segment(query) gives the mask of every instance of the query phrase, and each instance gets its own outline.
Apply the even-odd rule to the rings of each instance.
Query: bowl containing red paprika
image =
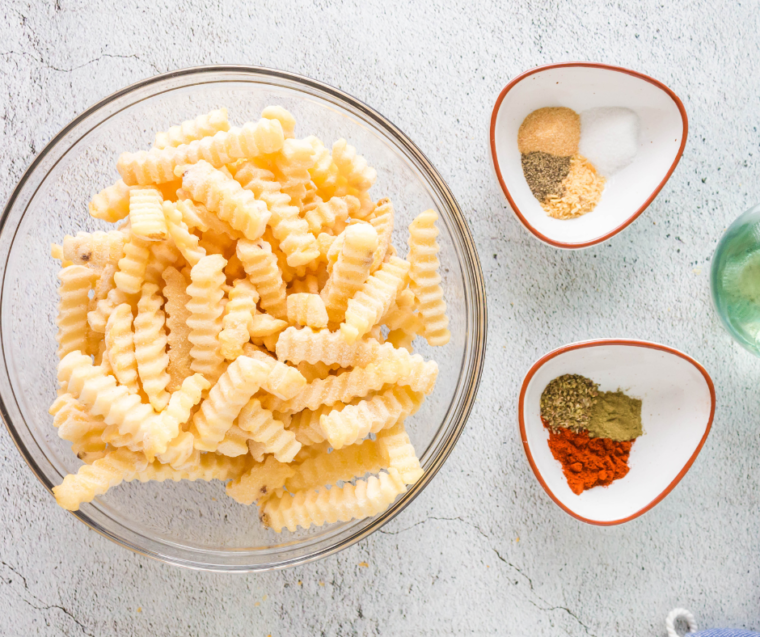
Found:
[[[715,413],[715,392],[713,382],[704,367],[691,357],[671,347],[646,341],[618,339],[599,339],[567,345],[545,354],[528,371],[521,387],[518,410],[521,438],[528,461],[537,479],[552,500],[573,517],[590,524],[603,525],[621,524],[642,515],[666,497],[689,470],[707,439]]]

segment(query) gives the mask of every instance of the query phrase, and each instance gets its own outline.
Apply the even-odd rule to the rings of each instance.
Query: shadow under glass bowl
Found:
[[[278,103],[291,111],[298,121],[297,136],[317,135],[328,145],[342,136],[379,172],[372,197],[391,197],[396,211],[395,246],[405,247],[408,223],[421,211],[433,207],[440,214],[441,275],[451,323],[452,342],[442,348],[430,348],[419,338],[415,347],[424,357],[437,359],[441,372],[434,392],[406,427],[423,465],[424,476],[384,513],[370,519],[278,534],[261,526],[256,507],[243,507],[225,496],[223,483],[174,482],[121,485],[73,514],[107,538],[142,554],[185,567],[223,571],[259,571],[295,565],[330,555],[362,539],[392,519],[423,490],[452,451],[474,403],[485,354],[487,321],[484,283],[473,239],[455,198],[434,167],[403,133],[371,108],[340,91],[310,79],[275,70],[236,66],[216,66],[183,70],[145,80],[112,95],[82,114],[57,135],[27,170],[6,206],[0,230],[0,350],[4,364],[0,369],[0,404],[4,421],[18,449],[48,490],[81,465],[65,441],[59,440],[47,410],[56,393],[55,325],[58,263],[49,257],[50,244],[69,234],[112,227],[89,216],[86,205],[94,193],[117,180],[116,161],[122,151],[151,147],[155,132],[223,105],[236,125],[257,118],[263,107]]]

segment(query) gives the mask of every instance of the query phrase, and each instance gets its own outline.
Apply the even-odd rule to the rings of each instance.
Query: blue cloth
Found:
[[[760,637],[760,633],[737,629],[711,629],[709,630],[701,631],[694,633],[688,633],[686,637]]]

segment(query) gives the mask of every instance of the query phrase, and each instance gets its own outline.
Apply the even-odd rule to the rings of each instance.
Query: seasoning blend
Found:
[[[578,114],[571,109],[562,107],[548,107],[534,111],[525,118],[518,132],[518,148],[521,154],[523,172],[531,191],[549,216],[559,219],[568,219],[580,216],[594,209],[601,197],[604,186],[604,180],[587,160],[578,154],[579,144],[581,137],[581,120]]]
[[[605,177],[610,177],[632,162],[638,149],[639,123],[637,114],[628,108],[610,107],[590,109],[580,114],[566,107],[545,107],[532,112],[525,118],[518,131],[518,149],[521,154],[523,172],[531,191],[548,215],[557,219],[573,219],[592,211],[600,201],[606,182]]]
[[[549,430],[549,446],[553,455],[561,464],[569,486],[578,496],[585,490],[598,486],[606,486],[629,473],[628,460],[633,443],[643,432],[641,420],[641,400],[627,396],[622,392],[598,392],[598,385],[588,378],[574,374],[567,374],[554,379],[547,386],[541,396],[541,420]]]

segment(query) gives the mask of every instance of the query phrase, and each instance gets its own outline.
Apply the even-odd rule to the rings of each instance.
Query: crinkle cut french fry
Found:
[[[343,243],[329,279],[321,292],[330,320],[337,323],[343,321],[348,301],[361,289],[368,277],[378,242],[377,232],[370,224],[355,224],[346,229]]]
[[[327,201],[316,205],[314,209],[307,212],[304,217],[309,226],[309,230],[316,236],[321,232],[322,228],[328,227],[332,227],[338,222],[344,222],[359,209],[359,199],[349,195],[344,197],[333,197]]]
[[[246,190],[252,191],[258,200],[265,202],[271,215],[269,222],[273,234],[286,256],[290,266],[295,267],[307,264],[319,256],[319,249],[315,238],[309,231],[308,223],[300,217],[298,207],[291,204],[291,197],[280,190],[281,186],[272,172],[257,166],[250,161],[237,168],[234,177]]]
[[[249,452],[248,441],[251,440],[250,434],[234,424],[227,430],[224,437],[217,447],[217,453],[231,457],[246,456]]]
[[[266,313],[262,312],[254,315],[249,325],[249,333],[252,338],[263,338],[268,336],[277,335],[281,332],[288,326],[287,322],[273,317]]]
[[[294,465],[299,465],[308,460],[316,458],[316,457],[330,452],[330,446],[328,442],[325,441],[312,445],[302,447],[293,459]]]
[[[142,446],[144,440],[154,435],[155,430],[159,425],[158,416],[149,405],[142,403],[139,396],[131,393],[122,385],[117,385],[114,376],[105,374],[101,367],[94,366],[90,357],[75,351],[66,355],[60,362],[58,368],[58,382],[66,385],[67,390],[85,406],[93,416],[102,416],[106,424],[117,428],[120,440],[137,448]]]
[[[310,143],[305,140],[288,139],[283,142],[282,148],[275,157],[275,173],[281,185],[282,192],[290,197],[292,204],[300,207],[305,199],[311,179],[309,170],[314,164],[314,151]]]
[[[265,406],[273,411],[296,412],[306,408],[313,410],[324,404],[330,405],[340,401],[346,403],[354,398],[364,396],[371,391],[379,390],[384,385],[401,381],[413,371],[412,358],[403,350],[398,350],[404,354],[391,359],[386,359],[362,368],[355,368],[338,376],[329,376],[323,380],[317,380],[309,384],[293,399],[284,401],[273,396],[265,396]]]
[[[358,155],[355,148],[347,143],[345,139],[340,139],[333,144],[332,151],[333,160],[336,164],[343,178],[347,181],[348,185],[361,191],[367,191],[375,182],[377,175],[376,171],[372,168],[368,166],[367,162],[362,156]]]
[[[294,414],[288,428],[295,436],[297,441],[305,447],[313,446],[325,442],[326,437],[321,427],[320,422],[321,417],[333,411],[340,411],[345,405],[339,402],[332,405],[323,405],[319,407],[314,411],[306,409]]]
[[[263,408],[257,399],[253,398],[243,409],[238,420],[239,427],[248,433],[254,441],[263,445],[266,453],[271,453],[280,462],[286,463],[291,462],[302,446],[296,441],[294,433],[286,430],[283,422],[275,419],[270,411]]]
[[[60,359],[70,352],[75,351],[87,352],[87,346],[88,324],[87,317],[89,294],[93,284],[97,276],[96,272],[83,266],[73,265],[60,271],[58,277],[60,282],[59,291],[58,315],[56,319],[58,330],[56,338],[58,345],[57,355]]]
[[[114,280],[118,289],[127,294],[139,294],[145,279],[146,271],[150,256],[150,241],[130,233],[128,242],[124,245],[124,255],[118,262],[118,269],[114,276]]]
[[[201,451],[215,451],[243,407],[264,383],[269,373],[269,368],[260,362],[245,356],[240,356],[230,364],[210,391],[208,397],[201,403],[201,407],[193,419],[193,433],[196,437],[195,447]]]
[[[134,334],[135,354],[139,376],[144,390],[153,408],[158,412],[162,411],[169,402],[169,394],[166,389],[170,379],[168,372],[169,357],[166,351],[167,337],[165,329],[165,315],[162,307],[164,300],[155,284],[145,283],[142,288],[142,292],[138,307],[138,313],[134,320]]]
[[[64,393],[56,398],[49,411],[54,417],[53,424],[58,431],[59,437],[72,443],[72,450],[84,463],[89,464],[105,455],[106,451],[106,444],[102,439],[102,433],[106,426],[102,418],[96,417],[89,414],[82,404],[70,394]]]
[[[378,234],[378,247],[370,270],[373,274],[389,256],[395,256],[391,253],[392,243],[391,243],[394,224],[394,210],[390,199],[385,198],[378,201],[376,206],[369,219],[370,224],[374,227]]]
[[[324,302],[318,294],[300,293],[295,294],[290,294],[287,298],[287,314],[289,323],[318,329],[327,327],[328,321],[328,317]]]
[[[117,306],[126,303],[130,303],[132,296],[115,287],[108,291],[106,297],[95,302],[95,308],[87,313],[87,322],[92,330],[99,333],[105,333],[108,318]]]
[[[392,257],[389,261],[383,264],[379,270],[369,277],[362,288],[353,298],[349,299],[345,316],[345,321],[341,325],[341,331],[346,341],[350,343],[367,334],[370,330],[390,308],[396,297],[397,293],[407,285],[410,263],[398,257]]]
[[[263,234],[270,217],[266,204],[256,200],[251,192],[243,189],[238,182],[230,178],[207,162],[201,161],[185,169],[183,175],[183,188],[197,201],[203,204],[211,211],[217,213],[220,218],[230,224],[232,228],[241,233],[249,240],[256,240]]]
[[[242,457],[232,458],[214,453],[200,454],[196,461],[181,469],[175,469],[167,465],[160,465],[156,462],[148,464],[144,470],[139,472],[129,479],[134,479],[144,482],[151,480],[173,480],[206,481],[217,480],[225,482],[240,476],[246,469],[246,459]]]
[[[414,484],[424,473],[413,446],[405,429],[403,419],[392,427],[384,430],[379,433],[376,441],[384,457],[387,457],[389,466],[397,470],[402,480],[408,485]]]
[[[189,339],[191,329],[186,322],[192,314],[187,307],[192,298],[186,292],[187,282],[183,275],[174,267],[168,267],[163,274],[165,285],[163,292],[166,299],[165,305],[169,364],[167,368],[170,378],[167,387],[167,391],[177,391],[183,383],[184,379],[192,375],[191,362],[191,350],[193,345]]]
[[[106,325],[105,338],[105,355],[116,379],[133,393],[138,393],[140,389],[137,362],[135,355],[133,327],[133,318],[131,306],[125,303],[116,307],[109,317]]]
[[[108,264],[101,269],[94,286],[94,292],[89,303],[89,310],[92,311],[97,307],[97,302],[106,298],[109,292],[115,288],[114,276],[116,271],[116,264]]]
[[[312,181],[317,188],[317,192],[324,201],[329,200],[333,195],[338,184],[339,170],[332,158],[332,154],[316,136],[310,136],[305,139],[311,144],[314,154],[313,156],[314,164],[309,170]]]
[[[391,331],[398,330],[402,330],[408,334],[414,335],[421,334],[424,330],[424,325],[420,317],[419,313],[413,311],[412,307],[402,306],[395,304],[388,311],[380,320],[380,323],[386,325]]]
[[[190,432],[182,431],[181,427],[188,422],[193,407],[199,403],[203,392],[210,388],[210,383],[200,374],[195,374],[184,379],[180,389],[172,393],[167,407],[160,415],[160,421],[157,433],[149,442],[151,455],[156,455],[161,462],[172,465],[175,469],[183,469],[197,462],[199,458],[199,452],[194,449],[194,437]]]
[[[318,295],[320,290],[317,276],[313,274],[308,274],[301,278],[295,279],[288,290],[288,295],[297,294],[309,294]]]
[[[319,331],[306,328],[300,329],[289,327],[282,332],[277,344],[277,355],[280,360],[287,361],[297,364],[304,362],[311,364],[323,363],[328,365],[337,364],[343,367],[363,367],[378,358],[381,344],[374,339],[369,339],[355,342],[351,344],[347,343],[339,332],[331,332],[325,329]]]
[[[411,288],[418,301],[420,313],[425,327],[424,336],[430,345],[439,346],[447,344],[450,338],[446,313],[446,305],[443,299],[443,292],[440,284],[441,278],[438,272],[439,264],[437,254],[440,249],[436,241],[438,233],[435,223],[438,217],[437,213],[431,209],[420,214],[409,226],[409,252]]]
[[[129,217],[131,230],[133,234],[142,238],[153,241],[162,241],[168,237],[166,221],[163,212],[163,197],[157,189],[152,187],[134,188],[130,191]]]
[[[166,444],[165,450],[161,453],[156,453],[156,457],[159,462],[180,471],[189,467],[197,463],[200,458],[200,452],[194,448],[194,436],[188,431],[180,431],[177,435]],[[162,421],[164,421],[164,416],[168,409],[162,413]]]
[[[260,117],[272,120],[276,120],[280,123],[283,133],[284,138],[287,139],[293,138],[296,124],[295,117],[283,107],[276,105],[266,107],[262,112]]]
[[[223,328],[219,335],[222,355],[229,360],[233,360],[243,353],[243,345],[249,341],[251,325],[256,311],[256,304],[259,300],[259,296],[254,287],[250,282],[244,279],[240,279],[235,282],[228,295],[229,299],[225,309],[223,320]]]
[[[176,203],[176,207],[180,211],[183,220],[189,228],[194,231],[206,232],[210,230],[218,234],[223,234],[234,240],[242,238],[242,234],[235,230],[226,222],[221,219],[215,214],[211,212],[203,205],[190,199],[190,194],[181,188],[179,192],[180,197]]]
[[[179,125],[173,126],[166,132],[157,132],[153,148],[161,149],[169,147],[176,147],[188,144],[196,140],[211,136],[220,131],[229,131],[229,126],[226,108],[220,108],[199,116],[191,120],[184,121]]]
[[[293,532],[300,526],[305,529],[330,523],[374,516],[386,510],[397,496],[405,492],[406,487],[397,470],[390,468],[388,474],[384,472],[364,480],[357,480],[355,484],[347,483],[340,487],[327,488],[323,487],[309,491],[301,491],[292,496],[286,493],[279,497],[274,496],[265,501],[260,514],[263,523],[279,533],[284,527]]]
[[[98,495],[102,495],[109,489],[132,477],[147,466],[147,460],[143,453],[136,453],[124,448],[120,448],[107,454],[101,459],[94,461],[92,465],[83,465],[76,474],[67,475],[62,484],[52,488],[59,505],[68,510],[77,511],[82,503],[90,502]]]
[[[159,184],[172,181],[176,178],[175,171],[178,167],[205,161],[218,168],[242,158],[252,158],[279,151],[284,141],[282,127],[279,121],[264,118],[256,123],[248,122],[241,128],[234,127],[184,145],[144,151],[122,153],[117,162],[117,167],[124,182],[129,186]]]
[[[168,267],[175,266],[181,266],[184,262],[184,258],[171,238],[164,241],[152,241],[150,247],[150,254],[145,274],[145,282],[154,284],[163,289],[164,285],[163,274]]]
[[[63,243],[63,259],[77,265],[86,265],[90,267],[99,269],[109,264],[116,264],[124,255],[124,251],[128,238],[124,233],[118,231],[104,232],[99,231],[92,233],[79,232],[76,236],[65,236]]]
[[[206,254],[205,249],[199,246],[199,241],[198,237],[190,232],[177,205],[171,202],[163,202],[162,210],[165,217],[168,231],[174,243],[187,262],[192,266],[196,265]]]
[[[339,449],[363,439],[371,433],[377,433],[392,426],[416,412],[424,401],[424,395],[404,386],[396,386],[368,400],[361,401],[356,405],[350,405],[340,411],[331,412],[320,417],[320,427],[333,448]]]
[[[263,240],[254,241],[240,240],[237,245],[237,254],[244,267],[249,279],[259,293],[261,307],[277,319],[287,319],[286,288],[277,265],[277,260],[269,243]]]
[[[413,350],[412,345],[416,335],[414,332],[410,333],[402,329],[398,329],[389,331],[386,342],[391,344],[397,348],[403,348],[411,353]]]
[[[130,188],[125,184],[123,180],[119,180],[114,184],[104,189],[94,196],[89,204],[89,211],[91,216],[108,222],[115,223],[127,217],[129,213],[129,198]]]
[[[261,362],[269,367],[269,374],[262,387],[266,391],[279,398],[286,400],[294,397],[303,390],[306,384],[306,380],[296,368],[283,364],[271,356],[259,350],[254,346],[250,344],[246,344],[243,349],[245,355]]]
[[[223,256],[226,259],[235,253],[235,242],[227,235],[223,233],[218,233],[212,230],[209,230],[202,233],[199,243],[199,247],[205,251],[208,256],[214,254]],[[226,274],[226,265],[225,267],[225,276]]]
[[[314,457],[306,460],[297,467],[294,474],[286,480],[284,486],[292,493],[316,488],[325,485],[332,485],[340,481],[345,482],[362,477],[368,473],[375,473],[390,466],[385,449],[372,440],[366,440],[360,444],[351,445],[339,450],[335,450],[330,453],[321,453]]]
[[[226,494],[238,502],[245,505],[250,505],[261,498],[284,486],[286,480],[294,474],[294,470],[290,465],[278,462],[273,456],[268,456],[264,463],[256,463],[245,473],[228,484],[226,488]]]
[[[191,315],[185,320],[190,330],[187,338],[194,345],[190,351],[191,359],[190,367],[194,372],[201,373],[212,383],[216,382],[223,370],[224,359],[222,355],[218,336],[223,326],[222,314],[224,309],[221,302],[224,296],[222,287],[226,280],[223,270],[227,261],[219,255],[210,255],[201,259],[191,270],[192,283],[188,286],[186,292],[191,297],[185,306]]]

